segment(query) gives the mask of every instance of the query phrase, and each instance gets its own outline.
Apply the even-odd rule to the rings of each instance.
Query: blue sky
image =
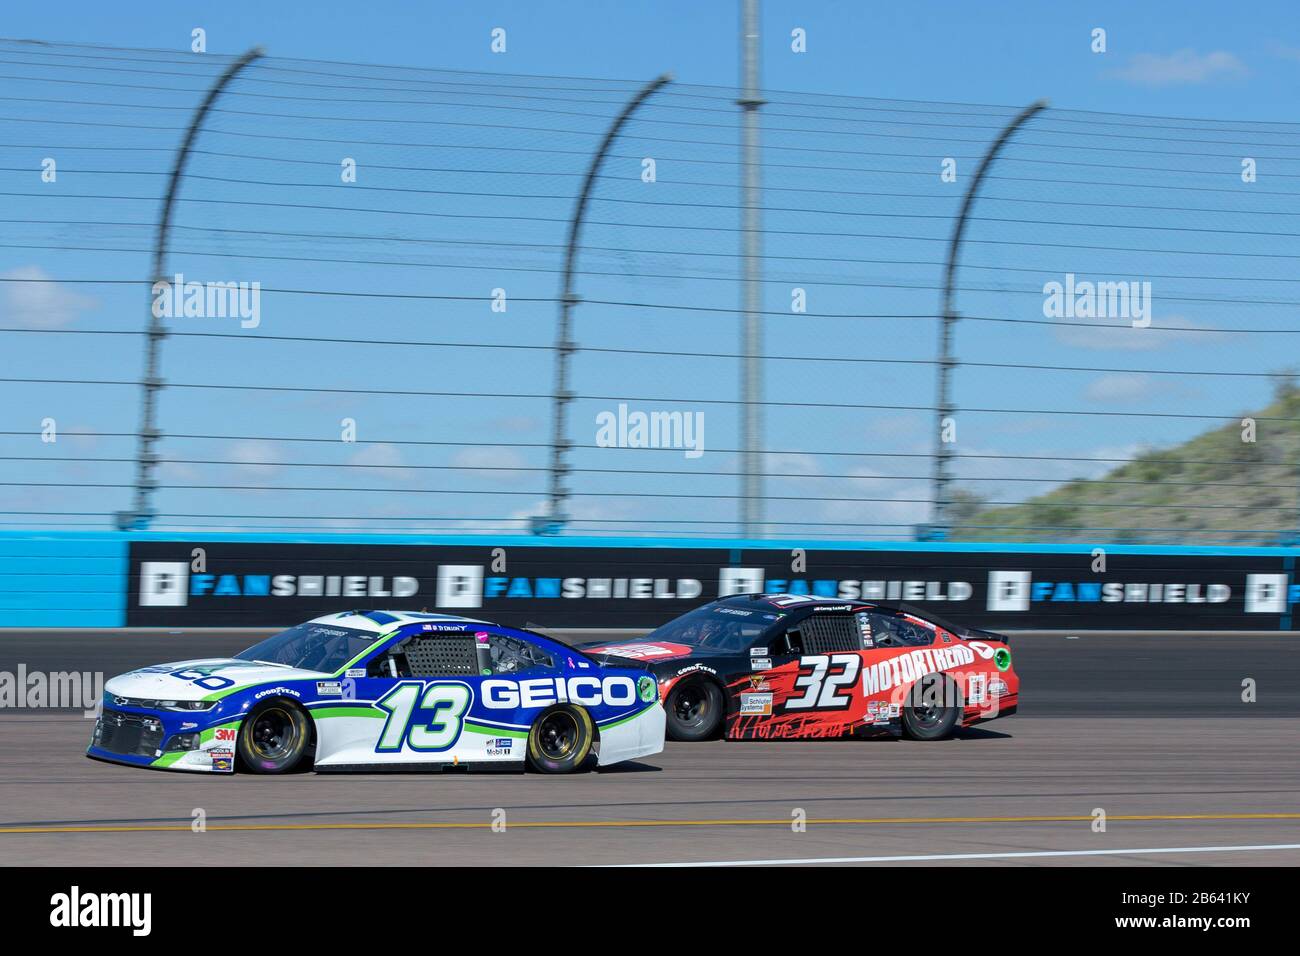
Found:
[[[1071,5],[1034,2],[873,4],[851,2],[777,3],[762,3],[767,87],[873,97],[1015,104],[1045,95],[1062,107],[1242,119],[1286,119],[1292,106],[1286,88],[1300,50],[1297,10],[1283,0],[1252,4],[1249,17],[1212,2],[1099,2]],[[327,0],[282,9],[243,0],[211,5],[143,1],[119,8],[82,0],[69,0],[56,15],[37,5],[13,5],[5,12],[5,36],[187,50],[192,27],[207,28],[210,52],[233,54],[261,42],[271,55],[449,69],[637,79],[672,69],[683,82],[730,85],[737,79],[737,4],[666,1],[654,4],[531,2],[506,3],[396,2],[365,4]],[[1202,56],[1219,51],[1230,53],[1245,67],[1241,76],[1187,73],[1150,64],[1143,83],[1140,60],[1129,80],[1108,73],[1134,67],[1133,57],[1170,56],[1186,49]],[[797,25],[809,31],[809,55],[789,56],[787,34]],[[497,25],[509,30],[509,50],[505,57],[489,52],[488,33]],[[1098,57],[1089,50],[1090,31],[1097,26],[1108,30],[1108,54]]]
[[[610,529],[727,531],[735,515],[736,423],[736,362],[673,354],[736,351],[734,116],[726,89],[737,79],[736,3],[314,3],[289,13],[235,0],[213,8],[167,2],[113,7],[73,0],[55,13],[28,5],[6,11],[5,36],[169,51],[156,92],[93,84],[152,80],[0,44],[0,69],[11,78],[0,151],[10,223],[0,225],[0,276],[62,280],[0,288],[0,326],[139,330],[146,315],[142,289],[68,281],[147,276],[151,223],[176,131],[223,57],[261,43],[272,57],[482,73],[481,82],[511,85],[510,74],[611,79],[613,84],[520,81],[483,111],[425,104],[387,90],[431,82],[432,73],[338,67],[395,104],[355,107],[304,84],[310,107],[251,97],[326,67],[270,61],[303,74],[251,72],[199,143],[169,263],[191,277],[258,280],[266,287],[454,297],[419,301],[267,294],[259,334],[535,345],[531,350],[414,349],[171,338],[163,350],[168,380],[452,392],[549,392],[555,306],[524,299],[554,297],[564,221],[590,146],[631,89],[667,69],[677,81],[627,129],[593,208],[580,289],[588,299],[692,305],[678,312],[583,304],[577,334],[584,348],[659,350],[664,356],[579,352],[575,376],[572,440],[591,443],[596,413],[617,403],[704,411],[707,455],[580,448],[574,513]],[[1055,109],[1000,162],[971,230],[958,306],[966,315],[1041,320],[1041,283],[1065,273],[1152,281],[1164,331],[961,323],[956,351],[964,360],[1118,369],[1072,373],[965,367],[956,375],[959,406],[1232,416],[1268,401],[1268,372],[1292,362],[1294,336],[1195,331],[1289,326],[1293,311],[1297,181],[1294,87],[1300,68],[1300,16],[1288,3],[1253,4],[1249,18],[1209,3],[1089,4],[1086,10],[1042,3],[763,4],[763,84],[770,93],[765,115],[768,355],[933,359],[935,322],[786,316],[791,287],[808,288],[811,314],[932,314],[947,227],[975,158],[1016,107],[1046,96]],[[334,515],[320,527],[365,527],[367,519],[432,515],[450,531],[538,511],[545,482],[544,467],[550,408],[540,400],[167,389],[160,414],[165,432],[240,436],[229,440],[167,439],[159,504],[171,527],[205,526],[195,514]],[[767,513],[802,534],[837,526],[869,537],[903,534],[926,514],[928,460],[827,457],[822,449],[924,455],[933,445],[930,413],[892,407],[933,403],[933,370],[927,366],[792,363],[766,362],[768,399],[819,404],[768,409],[764,431],[771,472]],[[1139,447],[1176,444],[1212,421],[1153,417],[962,414],[960,453],[1124,458]],[[2,383],[3,431],[32,428],[49,415],[66,430],[133,432],[139,389]],[[140,372],[137,338],[48,334],[5,335],[7,377],[135,379]],[[55,488],[49,482],[129,484],[129,463],[8,462],[0,500],[13,510],[106,511],[127,506],[128,490]],[[956,467],[964,486],[1010,501],[1105,464],[971,460]],[[133,442],[102,437],[34,447],[31,436],[0,436],[5,456],[130,457]],[[353,485],[367,492],[177,490],[179,484]],[[340,194],[326,167],[356,153],[368,193]],[[506,319],[471,301],[500,285],[515,299]],[[38,181],[39,160],[51,152],[61,160],[60,198]],[[352,118],[337,124],[247,113],[298,110]],[[660,181],[648,195],[638,177],[641,156],[657,157]],[[1260,181],[1245,188],[1238,177],[1241,155],[1260,159]],[[361,443],[334,443],[341,417],[358,418]],[[1251,372],[1237,379],[1159,374],[1186,369]],[[187,54],[193,27],[207,30],[209,58]],[[938,162],[957,156],[959,183],[938,182]],[[324,233],[391,237],[389,241],[288,237]],[[808,52],[790,52],[791,29],[807,30]],[[507,53],[489,51],[494,27],[507,30]],[[1107,52],[1091,52],[1091,30],[1106,29]],[[414,235],[430,241],[417,249],[390,241]],[[523,108],[550,97],[545,117]],[[466,442],[419,448],[402,441]]]

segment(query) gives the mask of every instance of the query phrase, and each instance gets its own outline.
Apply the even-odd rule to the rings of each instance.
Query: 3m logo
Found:
[[[236,730],[229,728],[219,728],[214,731],[214,741],[234,741],[236,738]]]
[[[188,591],[189,564],[185,562],[165,562],[143,561],[140,566],[138,606],[163,606],[178,607],[187,605]]]
[[[479,565],[440,565],[438,570],[436,604],[438,608],[478,608],[482,606],[483,588],[483,568]]]

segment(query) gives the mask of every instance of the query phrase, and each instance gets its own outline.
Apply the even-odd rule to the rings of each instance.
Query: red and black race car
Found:
[[[658,680],[667,715],[667,735],[673,740],[698,741],[722,735],[729,739],[778,739],[889,736],[928,740],[947,738],[957,728],[1016,712],[1019,686],[1006,636],[956,625],[905,604],[837,600],[785,594],[746,594],[719,599],[687,613],[633,642],[585,646],[584,651],[610,663],[636,661],[649,667]]]

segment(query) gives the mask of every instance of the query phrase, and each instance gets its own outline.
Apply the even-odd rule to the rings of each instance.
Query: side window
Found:
[[[512,674],[538,667],[550,668],[554,666],[553,658],[534,644],[501,634],[492,634],[486,642],[480,641],[477,650],[480,672],[486,674]]]
[[[895,618],[895,623],[899,628],[903,641],[912,646],[928,646],[934,643],[935,635],[934,631],[922,625],[901,618]]]
[[[799,655],[803,653],[803,637],[800,628],[796,626],[789,629],[777,638],[773,643],[770,649],[773,654],[784,654]]]
[[[864,618],[863,629],[864,639],[869,639],[875,647],[930,646],[934,639],[934,632],[902,617],[877,613],[867,613],[858,616],[860,620]]]
[[[861,650],[863,646],[863,639],[859,628],[852,615],[839,613],[823,614],[814,614],[800,622],[803,652],[809,654],[825,654],[829,653]]]

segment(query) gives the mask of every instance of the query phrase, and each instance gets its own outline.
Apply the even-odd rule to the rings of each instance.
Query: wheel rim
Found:
[[[947,718],[949,708],[936,701],[935,697],[943,692],[943,686],[931,683],[922,687],[918,686],[919,693],[915,694],[911,709],[914,724],[920,729],[931,729],[941,726]]]
[[[913,708],[914,719],[918,726],[928,729],[937,726],[943,722],[945,714],[943,709],[933,705],[925,705]]]
[[[278,707],[273,707],[261,712],[254,721],[251,736],[251,745],[254,752],[258,757],[268,760],[279,760],[292,753],[296,744],[298,732],[295,721],[288,711]]]
[[[688,687],[680,689],[675,696],[673,711],[675,717],[680,724],[691,727],[701,726],[708,718],[710,709],[709,702],[709,695],[702,690],[697,688]]]
[[[538,734],[539,747],[546,757],[553,760],[562,760],[571,755],[577,746],[580,732],[577,721],[572,714],[563,711],[549,714],[543,721]]]

